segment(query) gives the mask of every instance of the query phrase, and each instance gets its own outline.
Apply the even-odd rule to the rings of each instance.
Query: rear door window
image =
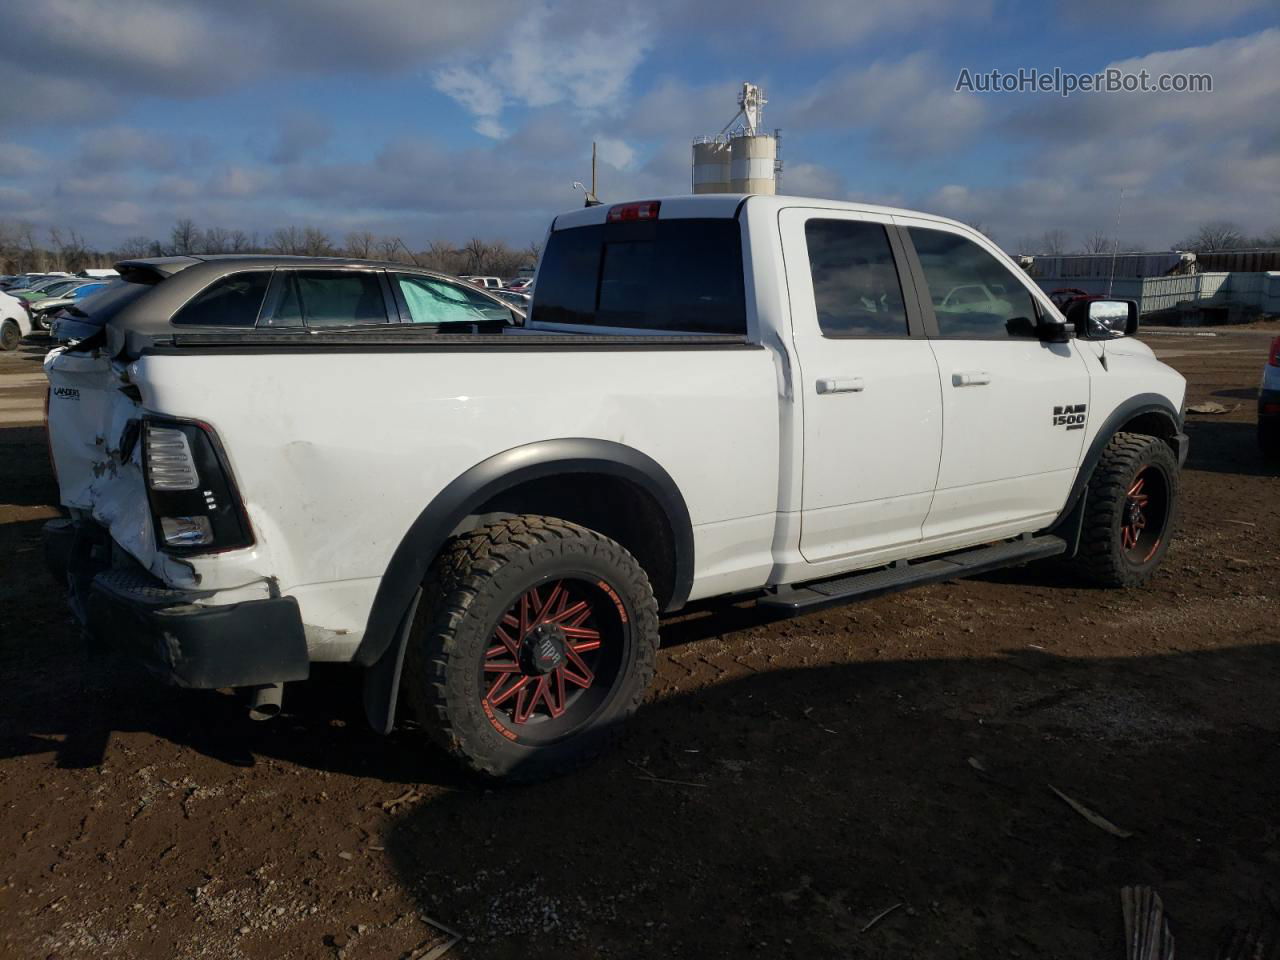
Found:
[[[847,220],[813,219],[806,222],[805,233],[818,322],[823,335],[830,338],[864,337],[873,338],[906,337],[909,332],[903,294],[896,265],[885,227],[877,223]]]
[[[272,297],[277,302],[263,325],[282,326],[331,327],[386,323],[388,319],[380,275],[371,271],[327,270],[279,270],[277,274],[277,292]]]
[[[420,275],[396,274],[394,280],[408,310],[411,321],[416,324],[479,323],[512,323],[512,314],[510,310],[477,291],[467,289],[462,285]]]
[[[541,263],[532,306],[533,322],[629,328],[675,333],[746,334],[742,255],[739,223],[728,219],[674,219],[643,222],[628,222],[578,227],[552,232]]]
[[[180,309],[172,319],[173,324],[227,327],[253,327],[257,322],[272,274],[268,269],[235,273],[221,278],[212,283]]]

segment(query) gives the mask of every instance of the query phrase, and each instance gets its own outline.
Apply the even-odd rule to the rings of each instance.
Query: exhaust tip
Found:
[[[256,721],[263,721],[271,719],[279,715],[282,709],[283,683],[275,683],[248,688],[249,701],[248,712],[249,718]]]

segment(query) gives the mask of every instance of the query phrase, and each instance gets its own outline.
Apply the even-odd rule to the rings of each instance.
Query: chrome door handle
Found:
[[[952,377],[952,382],[953,386],[958,387],[982,385],[987,385],[991,383],[991,374],[985,371],[964,371],[962,372],[953,372]]]
[[[865,384],[862,378],[825,378],[816,380],[816,389],[818,394],[827,394],[847,392],[863,392]]]

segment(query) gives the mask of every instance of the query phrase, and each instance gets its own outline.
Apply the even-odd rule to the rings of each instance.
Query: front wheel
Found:
[[[657,606],[645,571],[622,546],[596,532],[556,518],[526,515],[509,518],[457,537],[432,566],[406,654],[404,697],[434,739],[472,770],[494,778],[534,781],[572,769],[599,753],[638,706],[654,672],[658,635]]]
[[[1176,513],[1179,479],[1177,462],[1168,445],[1156,437],[1130,433],[1118,433],[1110,440],[1088,483],[1081,541],[1076,561],[1077,569],[1088,579],[1103,586],[1128,587],[1141,585],[1152,576],[1168,550]]]
[[[0,326],[0,350],[11,351],[18,347],[22,338],[21,332],[16,322],[9,320],[5,320]]]

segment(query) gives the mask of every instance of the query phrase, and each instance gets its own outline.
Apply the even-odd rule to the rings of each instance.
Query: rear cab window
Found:
[[[734,219],[677,219],[618,222],[567,228],[551,232],[540,264],[530,317],[533,324],[620,329],[644,333],[746,335],[746,317],[740,225]]]

